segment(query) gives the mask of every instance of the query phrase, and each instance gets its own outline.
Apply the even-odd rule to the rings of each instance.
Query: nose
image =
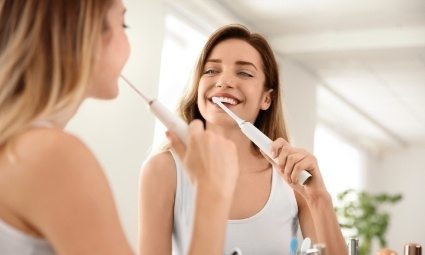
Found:
[[[233,82],[229,80],[225,79],[220,79],[216,82],[215,87],[222,88],[233,88],[234,86]]]

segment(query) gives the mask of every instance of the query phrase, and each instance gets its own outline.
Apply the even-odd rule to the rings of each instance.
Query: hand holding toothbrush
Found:
[[[271,143],[271,150],[272,158],[265,155],[266,159],[278,169],[286,182],[295,190],[301,194],[307,201],[315,199],[315,197],[328,194],[319,170],[316,157],[304,149],[293,147],[283,138],[279,138]],[[299,175],[304,169],[313,176],[308,180],[308,185],[299,185],[298,181]]]
[[[200,120],[194,120],[189,126],[188,134],[186,142],[187,146],[174,131],[167,131],[167,137],[171,141],[171,145],[182,161],[191,180],[196,190],[195,211],[195,217],[193,222],[192,237],[191,243],[188,254],[223,254],[223,249],[227,222],[239,173],[239,169],[236,145],[231,141],[204,129],[203,124]]]
[[[183,163],[192,182],[197,187],[208,188],[213,193],[226,198],[231,197],[232,198],[239,172],[238,158],[235,144],[229,140],[204,129],[203,124],[200,120],[193,120],[189,127],[186,144],[172,131],[167,131],[167,136],[171,143],[172,147],[178,155]]]
[[[267,158],[278,169],[285,180],[295,191],[298,204],[298,215],[301,225],[303,235],[310,237],[313,241],[325,244],[326,248],[328,254],[333,254],[344,255],[348,253],[332,203],[331,197],[326,188],[318,166],[316,158],[309,152],[303,149],[293,147],[281,137],[272,142],[272,153],[273,159]],[[303,169],[309,172],[312,176],[307,185],[301,185],[296,182],[298,174],[297,173]],[[300,249],[303,250],[303,244]]]
[[[224,105],[219,97],[213,97],[212,100],[215,103],[221,108],[237,123],[241,130],[243,134],[245,134],[255,145],[259,147],[262,154],[274,165],[279,164],[272,156],[272,145],[273,141],[263,133],[251,123],[242,119],[239,117]],[[306,184],[312,175],[302,168],[298,173],[297,178],[297,182],[302,185]]]

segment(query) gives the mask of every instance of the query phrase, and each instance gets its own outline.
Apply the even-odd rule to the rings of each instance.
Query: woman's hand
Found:
[[[306,199],[306,201],[311,201],[319,196],[328,194],[321,175],[319,169],[316,158],[310,153],[304,149],[292,147],[287,141],[282,138],[277,138],[272,144],[272,154],[275,158],[272,160],[266,156],[266,157],[280,172],[286,182],[296,191]],[[298,183],[298,177],[303,169],[307,171],[312,175],[306,182],[306,185],[302,185]]]
[[[215,254],[223,254],[223,250],[228,217],[239,172],[238,159],[236,151],[236,147],[234,143],[210,132],[205,130],[201,121],[195,120],[190,124],[189,131],[189,136],[187,147],[171,132],[167,133],[168,138],[170,139],[172,148],[176,151],[185,166],[190,177],[196,189],[195,215],[193,227],[191,243],[188,254],[202,254],[206,255]]]
[[[276,163],[271,161],[280,172],[285,180],[296,192],[302,199],[297,199],[298,209],[298,215],[301,227],[302,233],[312,238],[315,243],[325,243],[328,254],[339,254],[344,255],[348,254],[344,239],[339,226],[332,203],[332,199],[327,191],[320,173],[316,158],[310,153],[303,149],[293,147],[286,141],[282,138],[278,138],[272,144],[272,149],[273,159]],[[298,184],[298,176],[302,170],[306,170],[312,175],[305,185]]]
[[[171,142],[171,146],[176,152],[185,166],[192,182],[194,183],[196,187],[202,186],[211,188],[215,192],[219,192],[227,197],[232,196],[235,188],[239,172],[238,158],[235,145],[233,142],[204,129],[203,124],[200,120],[194,120],[189,127],[189,139],[186,147],[177,136],[171,132],[167,132],[167,136]]]

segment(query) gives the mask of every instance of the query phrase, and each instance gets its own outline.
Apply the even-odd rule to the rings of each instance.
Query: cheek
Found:
[[[204,91],[202,90],[201,86],[198,87],[197,98],[197,103],[200,110],[204,109],[205,95]]]
[[[108,48],[106,49],[104,57],[105,66],[108,67],[109,71],[113,74],[121,73],[121,71],[129,57],[130,49],[129,41],[125,35],[120,35],[116,37],[115,37],[113,41],[112,40]]]
[[[120,49],[120,54],[121,66],[121,70],[127,61],[130,55],[130,44],[128,38],[125,34],[123,34],[120,39],[120,43],[118,44]]]
[[[93,74],[92,84],[92,88],[90,90],[89,96],[104,99],[110,99],[116,97],[118,94],[118,80],[122,70],[129,56],[130,49],[128,41],[126,36],[117,36],[112,39],[100,55]]]
[[[198,107],[201,113],[203,113],[205,110],[207,102],[206,99],[207,87],[204,81],[200,80],[198,87],[197,94],[197,101]]]
[[[202,103],[202,102],[206,96],[206,92],[207,88],[205,84],[205,82],[202,78],[199,82],[197,91],[198,99],[198,103]]]

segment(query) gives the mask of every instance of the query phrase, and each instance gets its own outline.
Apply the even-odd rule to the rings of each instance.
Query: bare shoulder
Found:
[[[176,184],[176,167],[174,159],[170,151],[163,151],[147,159],[142,168],[141,175],[141,184],[148,182],[154,182],[159,185],[164,186],[164,184],[171,185],[175,190]]]
[[[40,128],[31,130],[21,135],[17,140],[13,149],[16,154],[16,165],[20,168],[25,169],[25,174],[34,177],[32,174],[38,175],[43,174],[50,176],[60,177],[62,175],[68,175],[74,173],[83,174],[87,173],[100,172],[101,168],[92,152],[88,148],[79,138],[60,129],[48,128]],[[91,169],[91,171],[85,171],[85,169]]]
[[[140,176],[140,184],[139,209],[140,217],[139,222],[140,230],[140,254],[170,254],[172,248],[171,239],[173,224],[174,207],[176,190],[176,169],[174,159],[169,151],[164,151],[149,158],[143,166]]]
[[[11,169],[18,178],[22,193],[29,206],[28,201],[37,201],[37,196],[40,195],[53,193],[60,194],[71,192],[72,194],[76,190],[83,192],[88,192],[92,188],[101,187],[101,189],[109,189],[106,178],[100,165],[93,154],[88,148],[79,138],[60,129],[46,128],[41,128],[28,131],[17,138],[16,142],[12,148],[12,152],[15,157],[15,162],[11,164]]]
[[[108,181],[100,165],[93,154],[82,141],[75,136],[59,129],[47,128],[40,128],[31,130],[23,134],[17,139],[13,149],[16,155],[16,163],[11,165],[12,170],[18,175],[19,196],[13,201],[17,201],[16,208],[21,217],[51,242],[58,253],[77,254],[93,254],[94,250],[103,254],[129,254],[129,248],[119,221],[112,194]]]
[[[45,163],[55,163],[55,161],[50,161],[56,157],[60,157],[62,159],[82,156],[93,157],[93,155],[82,141],[75,136],[60,129],[50,128],[39,128],[30,130],[19,136],[16,140],[14,148],[17,154],[18,161],[30,160],[31,162],[36,159],[39,163],[48,157],[49,160]]]
[[[140,174],[140,185],[139,185],[142,197],[147,202],[148,197],[157,199],[157,201],[161,200],[170,202],[170,203],[174,202],[174,197],[177,185],[177,181],[176,166],[173,157],[169,151],[163,151],[147,159],[143,165],[142,170]]]
[[[145,169],[152,169],[150,168],[159,169],[175,169],[175,162],[173,157],[170,151],[163,151],[158,153],[147,159],[143,167]]]

